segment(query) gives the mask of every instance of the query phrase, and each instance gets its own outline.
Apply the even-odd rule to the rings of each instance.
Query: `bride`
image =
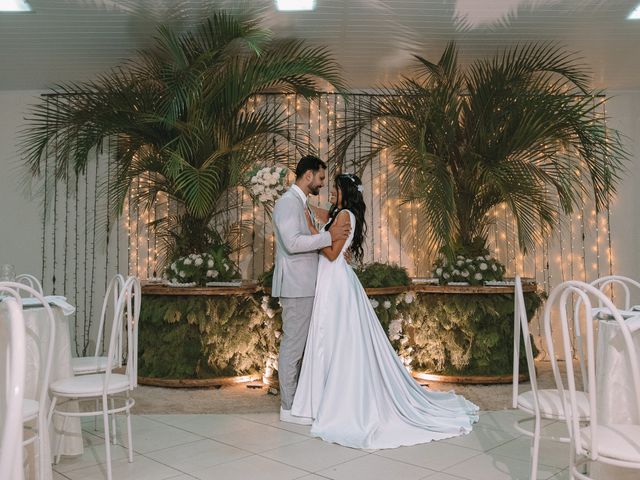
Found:
[[[348,238],[323,249],[319,260],[314,306],[302,367],[291,412],[294,416],[312,419],[311,434],[324,440],[355,448],[378,449],[413,445],[469,433],[478,418],[478,407],[457,394],[425,390],[414,381],[394,351],[359,280],[344,256],[347,249],[357,261],[362,259],[366,225],[362,183],[356,175],[342,174],[336,177],[332,193],[333,204],[325,230],[333,223],[350,225],[351,232]],[[307,212],[307,219],[313,234],[317,232]]]

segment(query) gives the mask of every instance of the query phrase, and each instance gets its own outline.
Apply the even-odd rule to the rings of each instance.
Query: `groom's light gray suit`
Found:
[[[331,245],[331,236],[329,232],[312,235],[308,227],[305,215],[306,196],[295,184],[276,202],[273,214],[273,222],[276,245],[276,255],[272,286],[272,297],[279,297],[282,307],[283,334],[281,338],[278,365],[282,409],[290,410],[293,400],[309,328],[315,292],[318,263],[318,250]]]

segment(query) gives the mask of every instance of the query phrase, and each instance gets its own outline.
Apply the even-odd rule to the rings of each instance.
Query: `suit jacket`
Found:
[[[330,232],[323,232],[312,236],[307,224],[305,213],[307,207],[298,193],[291,188],[276,202],[273,213],[273,225],[276,246],[275,251],[276,255],[272,285],[272,296],[290,298],[313,297],[315,292],[319,250],[332,244]]]

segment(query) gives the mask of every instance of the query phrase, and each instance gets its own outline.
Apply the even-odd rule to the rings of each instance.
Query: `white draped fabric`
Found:
[[[451,392],[435,392],[426,390],[416,383],[401,362],[389,341],[358,278],[342,255],[352,242],[353,230],[338,258],[332,262],[322,255],[319,264],[314,308],[301,372],[292,410],[293,415],[314,418],[311,433],[327,441],[355,448],[376,449],[413,445],[470,433],[477,418],[478,407],[462,397]],[[355,225],[355,216],[349,211],[351,226]]]
[[[629,366],[629,361],[620,330],[620,326],[614,321],[600,320],[598,326],[596,357],[598,394],[597,402],[598,408],[598,423],[603,424],[640,424],[640,420],[634,398],[634,389]],[[594,478],[624,480],[638,479],[639,474],[637,470],[631,470],[599,464],[594,464],[591,472]],[[634,330],[632,337],[639,357],[636,361],[640,362],[640,328],[636,329],[640,318],[636,317],[626,320]]]
[[[37,392],[39,378],[43,371],[43,355],[47,347],[48,320],[44,308],[31,306],[24,309],[24,318],[26,329],[26,364],[25,399],[38,399]],[[50,382],[73,376],[71,365],[71,344],[68,320],[60,307],[53,306],[56,334],[51,372]],[[83,452],[80,419],[71,419],[67,421],[66,430],[61,450],[64,455],[81,455]],[[45,438],[49,438],[49,442],[45,442],[45,455],[51,456],[51,449],[55,447],[59,435],[55,432],[61,429],[63,422],[59,419],[54,419],[52,432],[45,433]],[[34,455],[35,448],[32,444],[28,449],[27,460],[28,478],[36,478],[37,462]],[[53,471],[47,470],[40,478],[44,480],[51,480]],[[0,302],[0,315],[5,315],[4,309]],[[4,371],[0,368],[0,376],[4,377]],[[4,378],[0,378],[0,385],[4,385]],[[4,344],[7,339],[0,339],[0,344]]]

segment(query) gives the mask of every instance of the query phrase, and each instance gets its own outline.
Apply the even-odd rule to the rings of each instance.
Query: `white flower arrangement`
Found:
[[[221,246],[215,251],[196,254],[190,254],[179,258],[174,261],[165,269],[164,276],[169,286],[188,286],[205,285],[213,281],[226,281],[239,277],[239,273],[237,269],[228,259]]]
[[[250,180],[250,192],[255,201],[265,204],[274,203],[282,194],[286,188],[287,178],[289,171],[286,167],[278,166],[272,167],[265,167],[252,170],[249,174]]]
[[[460,285],[468,284],[475,285],[482,285],[488,282],[501,281],[505,271],[505,267],[494,258],[489,255],[466,257],[462,255],[458,255],[453,262],[449,261],[445,256],[439,257],[434,266],[433,274],[438,280],[439,284]]]

